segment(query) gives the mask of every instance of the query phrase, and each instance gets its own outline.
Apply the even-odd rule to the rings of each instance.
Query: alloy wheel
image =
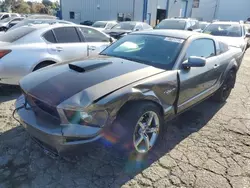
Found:
[[[138,153],[142,153],[143,154],[148,152],[154,145],[159,135],[160,127],[160,121],[158,116],[155,112],[151,111],[148,111],[141,116],[136,125],[134,132],[133,139],[133,143],[135,148]]]

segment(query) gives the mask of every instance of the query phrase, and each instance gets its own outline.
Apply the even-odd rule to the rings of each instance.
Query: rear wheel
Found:
[[[160,110],[158,106],[153,103],[149,102],[134,102],[136,103],[131,105],[123,111],[119,116],[112,129],[112,133],[117,136],[118,141],[119,149],[123,149],[124,151],[131,152],[135,151],[138,154],[146,154],[153,148],[154,148],[159,138],[162,131],[163,118]]]
[[[228,74],[225,80],[220,89],[216,92],[212,98],[214,101],[224,103],[222,102],[226,102],[226,101],[230,95],[232,90],[234,87],[236,80],[236,72],[233,70],[231,70]]]

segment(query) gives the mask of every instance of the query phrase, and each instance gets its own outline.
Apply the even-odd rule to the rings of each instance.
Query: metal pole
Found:
[[[133,0],[133,21],[135,21],[135,0]]]
[[[215,11],[214,12],[213,19],[216,19],[217,18],[217,14],[219,6],[220,1],[218,0],[216,0]]]
[[[170,0],[167,0],[166,5],[166,18],[168,18],[169,14],[169,10]]]

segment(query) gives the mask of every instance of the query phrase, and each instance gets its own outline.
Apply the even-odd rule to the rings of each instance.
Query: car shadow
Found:
[[[0,103],[10,101],[18,98],[21,94],[20,87],[18,86],[1,85],[0,85]]]
[[[155,150],[151,151],[149,155],[145,156],[138,156],[132,153],[128,155],[126,155],[116,149],[114,149],[115,141],[110,138],[100,144],[93,146],[86,145],[85,149],[72,160],[58,159],[52,159],[46,155],[42,151],[37,145],[33,143],[24,129],[20,126],[3,133],[0,133],[0,148],[4,149],[0,154],[0,159],[6,156],[11,156],[9,153],[17,153],[12,157],[11,157],[5,165],[0,166],[0,172],[4,173],[5,169],[9,169],[12,173],[3,179],[0,175],[0,181],[9,183],[11,182],[10,186],[20,185],[24,183],[34,186],[32,183],[42,179],[46,173],[50,176],[50,172],[53,176],[56,172],[58,177],[64,177],[65,181],[69,181],[73,179],[75,182],[80,181],[94,187],[119,187],[135,177],[135,176],[165,155],[170,152],[173,148],[192,134],[203,128],[224,105],[209,101],[205,101],[171,121],[166,123],[163,136]],[[22,178],[17,178],[15,172],[20,168],[25,169]],[[23,159],[25,162],[20,166],[14,162],[16,156]],[[40,164],[48,166],[41,168],[35,166],[40,165]]]

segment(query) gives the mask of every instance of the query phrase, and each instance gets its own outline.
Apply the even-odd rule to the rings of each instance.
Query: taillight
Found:
[[[0,60],[2,58],[11,52],[11,50],[0,50]]]

